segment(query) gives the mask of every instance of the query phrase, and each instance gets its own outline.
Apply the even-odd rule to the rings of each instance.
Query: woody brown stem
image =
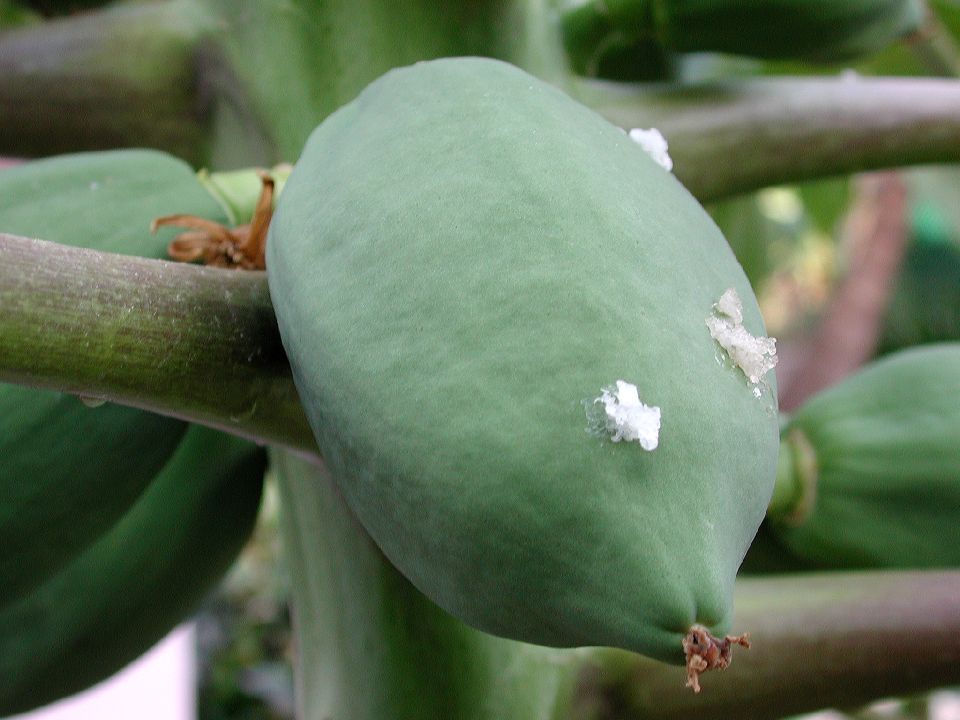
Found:
[[[262,171],[257,171],[262,183],[262,189],[258,198],[247,236],[240,249],[245,257],[249,258],[256,269],[265,269],[265,254],[267,235],[270,222],[272,218],[275,189],[275,183],[273,178],[269,173]]]

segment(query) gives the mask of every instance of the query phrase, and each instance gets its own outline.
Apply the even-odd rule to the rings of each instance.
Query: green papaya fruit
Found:
[[[674,55],[651,34],[635,34],[621,32],[614,28],[609,17],[592,4],[582,4],[567,7],[562,17],[562,31],[565,53],[573,71],[580,75],[622,81],[649,82],[666,81],[676,76],[677,66]]]
[[[748,576],[791,573],[810,571],[817,569],[816,565],[798,558],[783,545],[769,527],[769,521],[763,521],[744,559],[738,572],[738,576]]]
[[[894,41],[919,28],[924,18],[923,4],[916,0],[576,0],[562,10],[562,27],[565,45],[573,67],[580,72],[597,63],[611,45],[619,47],[629,43],[643,46],[652,40],[667,50],[681,53],[700,52],[721,52],[767,59],[790,59],[824,61],[845,60],[879,51]]]
[[[68,15],[93,9],[107,4],[114,0],[23,0],[21,4],[32,9],[32,10],[45,16],[55,16]]]
[[[496,635],[552,646],[611,645],[682,663],[681,637],[696,622],[723,633],[729,623],[733,577],[766,509],[776,468],[778,433],[775,389],[762,376],[750,381],[712,337],[707,323],[729,288],[744,298],[743,321],[753,333],[764,327],[750,286],[718,229],[682,185],[617,128],[557,90],[505,63],[475,57],[426,62],[388,73],[320,125],[311,136],[280,198],[267,243],[267,273],[280,328],[298,388],[320,448],[349,505],[390,560],[428,597],[469,624]],[[651,429],[656,408],[662,409],[662,438]],[[618,425],[629,406],[639,416]]]
[[[53,392],[31,390],[0,384],[0,574],[0,606],[20,597],[45,579],[112,525],[143,491],[177,447],[187,424],[118,406],[86,407],[77,398]]]
[[[107,405],[90,409],[74,397],[0,383],[0,606],[36,586],[111,526],[130,507],[178,445],[187,427],[184,422],[125,407]],[[64,156],[20,165],[0,172],[0,231],[112,252],[163,258],[173,230],[151,236],[149,229],[153,217],[184,211],[222,219],[222,211],[185,163],[156,151],[121,151]]]
[[[257,514],[265,466],[265,452],[248,442],[194,425],[154,482],[115,526],[53,576],[22,599],[0,610],[0,716],[22,712],[70,695],[112,675],[148,649],[194,610],[230,565],[249,536]]]
[[[37,12],[31,9],[20,5],[12,0],[0,0],[0,31],[4,31],[13,28],[25,25],[41,22],[42,18]]]
[[[950,238],[940,242],[925,242],[915,235],[914,241],[908,248],[891,298],[886,311],[878,342],[878,354],[886,354],[903,348],[926,343],[960,341],[960,248]]]
[[[893,353],[810,399],[791,418],[783,433],[783,451],[792,461],[783,463],[777,482],[786,489],[776,495],[793,498],[770,506],[770,528],[779,542],[797,557],[818,567],[841,568],[889,567],[898,568],[957,567],[960,563],[960,353],[959,343],[945,343]]]

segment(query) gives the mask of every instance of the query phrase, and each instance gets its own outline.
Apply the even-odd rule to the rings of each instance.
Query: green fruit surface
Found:
[[[70,695],[106,678],[143,653],[192,612],[228,568],[252,531],[259,504],[265,466],[265,452],[252,444],[208,429],[193,426],[159,475],[121,520],[80,555],[24,598],[0,610],[0,716],[22,712]]]
[[[28,592],[105,531],[132,505],[177,447],[187,424],[111,404],[89,409],[75,397],[0,384],[0,573],[0,606]]]
[[[669,48],[682,52],[715,51],[769,58],[832,60],[848,59],[879,51],[907,33],[918,29],[923,19],[923,5],[915,0],[667,0],[650,3],[655,34]],[[616,6],[632,4],[623,0],[614,0],[611,14],[618,14]]]
[[[729,623],[733,577],[769,501],[777,459],[778,429],[774,389],[755,397],[741,371],[727,363],[704,323],[723,291],[734,286],[745,304],[745,324],[755,334],[763,334],[762,321],[746,278],[717,228],[687,191],[622,132],[559,91],[508,65],[490,60],[463,58],[422,63],[386,74],[314,131],[280,199],[268,242],[268,276],[282,336],[317,441],[350,506],[390,560],[439,606],[487,632],[546,645],[613,645],[680,663],[682,634],[696,621],[722,632]],[[589,433],[586,407],[619,378],[636,384],[644,401],[662,408],[661,444],[654,452]]]
[[[793,573],[808,571],[816,569],[816,565],[798,558],[784,547],[779,541],[775,534],[769,527],[769,522],[765,521],[760,527],[744,559],[738,572],[739,576],[763,575]]]
[[[575,71],[605,77],[603,65],[609,62],[609,48],[620,48],[632,45],[639,50],[655,42],[666,51],[685,53],[698,52],[720,52],[769,59],[788,59],[826,61],[846,60],[880,51],[891,43],[920,27],[924,16],[922,4],[916,0],[603,0],[571,1],[563,11],[562,24],[565,47]],[[639,64],[632,71],[633,79],[642,79],[650,70]],[[613,66],[617,76],[630,77],[628,68]]]
[[[919,234],[907,249],[892,297],[888,305],[878,345],[878,352],[884,354],[903,348],[926,343],[960,341],[960,245],[948,240],[940,242],[925,242]]]
[[[798,428],[815,451],[816,487],[811,513],[801,524],[770,523],[779,541],[798,557],[820,567],[892,567],[911,568],[960,566],[960,348],[960,344],[952,343],[907,350],[892,354],[811,399],[793,415],[784,436]]]
[[[183,422],[128,408],[108,405],[90,409],[74,397],[0,383],[0,607],[40,583],[111,526],[136,499],[173,452],[187,427]],[[173,230],[152,236],[148,230],[153,217],[179,212],[201,214],[216,220],[223,214],[186,164],[169,156],[151,151],[121,151],[65,156],[29,163],[0,172],[0,231],[116,253],[163,258]]]

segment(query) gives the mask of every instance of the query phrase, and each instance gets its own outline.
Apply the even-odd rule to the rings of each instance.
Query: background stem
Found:
[[[749,80],[695,87],[628,85],[581,80],[570,88],[575,97],[622,127],[657,127],[668,138],[675,174],[702,203],[775,184],[896,166],[960,161],[960,81],[922,78],[846,78]]]
[[[81,14],[0,33],[0,153],[34,156],[128,146],[161,148],[196,164],[205,158],[212,104],[197,62],[199,41],[213,20],[193,3],[183,0],[124,5],[98,12]]]
[[[279,336],[264,273],[238,272],[111,254],[0,234],[0,380],[104,399],[194,421],[256,440],[316,453],[316,447],[298,399]]]
[[[555,19],[543,0],[487,0],[437,12],[432,3],[322,2],[289,3],[278,0],[171,0],[112,8],[0,34],[0,128],[17,128],[0,134],[0,153],[37,154],[133,145],[161,148],[195,163],[221,168],[295,160],[311,129],[389,67],[450,54],[486,54],[512,61],[557,84],[622,127],[658,127],[668,138],[677,176],[704,202],[775,184],[888,167],[960,160],[960,81],[924,78],[776,78],[733,81],[706,86],[632,85],[572,78],[563,70]],[[369,61],[355,62],[357,47],[366,47]],[[391,28],[391,33],[366,36],[373,28]]]

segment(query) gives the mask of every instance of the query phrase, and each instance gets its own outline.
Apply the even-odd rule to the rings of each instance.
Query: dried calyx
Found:
[[[156,232],[158,228],[165,226],[185,227],[190,229],[177,236],[168,247],[168,253],[172,260],[183,262],[200,262],[210,266],[248,270],[265,270],[265,250],[267,233],[272,215],[275,181],[269,173],[260,171],[258,174],[263,185],[250,223],[231,228],[207,219],[190,215],[174,215],[157,218],[151,224],[151,232]]]
[[[735,644],[747,648],[751,646],[748,633],[736,636],[727,635],[722,639],[715,637],[703,625],[693,625],[683,639],[682,644],[686,659],[687,679],[686,687],[691,687],[695,693],[699,693],[701,689],[699,681],[699,674],[714,669],[724,669],[729,666],[732,659],[732,649]]]

